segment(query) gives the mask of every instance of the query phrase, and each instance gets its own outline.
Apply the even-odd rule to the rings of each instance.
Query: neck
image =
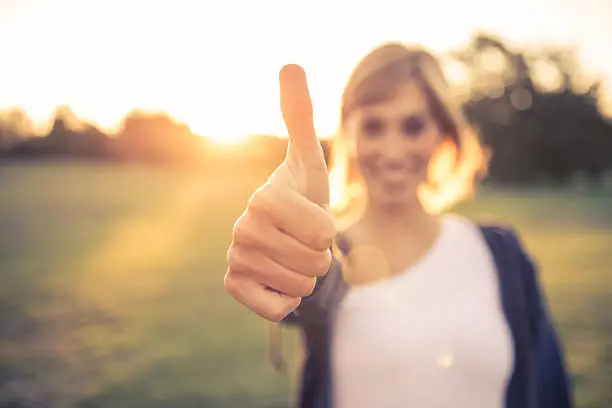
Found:
[[[380,232],[387,236],[393,235],[397,233],[402,235],[422,232],[424,229],[427,230],[437,226],[437,217],[426,212],[418,200],[413,204],[408,204],[395,208],[382,207],[373,205],[368,205],[362,219],[363,225],[373,232]]]

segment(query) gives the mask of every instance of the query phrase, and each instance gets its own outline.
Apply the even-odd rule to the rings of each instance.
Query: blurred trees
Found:
[[[166,164],[178,162],[190,164],[201,160],[205,143],[204,139],[193,134],[186,124],[177,122],[167,115],[162,113],[147,114],[143,112],[135,111],[125,117],[113,147],[113,152],[118,158],[130,161],[135,161],[158,164]]]
[[[600,113],[601,83],[598,78],[591,78],[580,69],[574,50],[550,47],[515,49],[493,35],[476,34],[466,46],[447,55],[447,62],[462,73],[464,90],[463,101],[467,116],[479,131],[484,142],[493,152],[488,180],[495,183],[524,185],[548,183],[561,185],[581,174],[596,186],[605,173],[612,169],[612,122]],[[238,147],[217,145],[206,138],[193,134],[186,124],[177,122],[165,113],[132,112],[125,117],[117,134],[106,135],[93,125],[81,121],[64,105],[56,110],[50,130],[42,136],[36,136],[31,122],[23,111],[16,109],[0,112],[0,156],[41,158],[46,157],[128,161],[155,164],[209,165],[214,168],[237,163],[250,166],[276,166],[284,157],[287,141],[282,139],[262,135],[250,137]],[[330,152],[330,143],[322,142],[326,158]]]
[[[117,134],[105,134],[94,125],[81,121],[67,106],[61,106],[55,111],[50,130],[43,135],[36,136],[26,115],[22,111],[12,110],[4,113],[0,118],[0,157],[38,159],[76,159],[132,162],[155,165],[205,166],[214,169],[240,164],[239,169],[258,167],[272,169],[282,162],[286,153],[288,140],[270,135],[252,135],[238,145],[218,145],[207,138],[194,134],[185,123],[178,122],[165,113],[151,113],[136,110],[125,116]]]
[[[107,135],[92,125],[81,122],[67,106],[61,106],[56,109],[50,131],[42,137],[30,137],[20,141],[10,151],[11,155],[16,157],[53,158],[69,158],[96,159],[108,158],[110,151],[110,141]]]
[[[32,136],[34,132],[32,122],[24,111],[18,108],[14,108],[4,111],[0,111],[0,152],[5,151],[9,149],[23,140]]]
[[[478,34],[465,49],[452,53],[451,58],[462,64],[467,75],[469,89],[465,109],[469,118],[481,132],[484,143],[492,149],[493,153],[488,180],[503,184],[532,184],[546,182],[562,185],[578,174],[586,176],[592,183],[597,184],[605,172],[612,169],[612,125],[609,118],[605,118],[600,111],[600,90],[601,82],[597,79],[591,79],[581,72],[573,50],[551,48],[515,51],[493,36]]]

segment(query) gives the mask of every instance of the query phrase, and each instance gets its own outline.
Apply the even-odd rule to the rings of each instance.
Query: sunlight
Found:
[[[244,134],[232,134],[234,135],[220,133],[216,133],[214,137],[210,137],[213,141],[219,145],[224,146],[231,147],[235,147],[241,144],[247,140],[248,135]]]
[[[191,119],[189,117],[185,117],[183,121],[188,124],[192,132],[197,135],[207,138],[220,145],[230,145],[232,146],[244,142],[248,135],[247,133],[234,132],[229,126],[225,127],[220,127],[217,129],[211,129],[205,122],[196,116]]]
[[[301,10],[300,19],[290,18],[293,6],[277,1],[267,3],[226,1],[210,7],[207,3],[181,0],[171,3],[134,0],[81,1],[73,0],[16,0],[16,10],[0,24],[0,38],[11,38],[2,43],[4,57],[19,64],[2,64],[0,75],[0,107],[21,106],[39,122],[47,121],[56,106],[66,103],[79,116],[107,130],[115,129],[125,114],[135,109],[164,111],[188,125],[197,133],[224,144],[235,144],[250,134],[286,134],[278,106],[278,71],[285,63],[299,63],[307,70],[315,111],[315,128],[324,138],[336,130],[342,88],[353,66],[369,49],[382,42],[392,40],[421,43],[438,53],[464,44],[476,29],[492,30],[512,42],[522,43],[542,41],[579,45],[587,70],[601,73],[612,72],[612,58],[601,52],[607,22],[598,17],[605,14],[595,2],[584,2],[580,17],[571,12],[571,5],[560,5],[553,19],[544,0],[523,2],[533,12],[525,13],[517,4],[499,11],[486,6],[485,0],[468,0],[469,4],[444,2],[445,13],[439,14],[441,4],[435,1],[419,4],[419,17],[406,24],[406,15],[413,15],[412,4],[403,6],[390,0],[382,0],[376,5],[314,0]],[[352,13],[349,20],[345,14],[349,7]],[[566,34],[570,23],[574,34]]]
[[[178,190],[167,195],[168,201],[158,203],[117,225],[110,231],[105,240],[76,264],[74,269],[82,272],[77,280],[69,284],[82,299],[111,314],[120,311],[125,315],[125,309],[133,302],[152,297],[162,291],[173,278],[173,266],[182,255],[182,251],[193,227],[193,220],[202,210],[202,203],[209,192],[205,183],[197,177],[192,181],[186,182]]]

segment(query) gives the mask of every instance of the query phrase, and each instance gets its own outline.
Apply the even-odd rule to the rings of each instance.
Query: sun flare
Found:
[[[0,107],[21,106],[37,122],[47,122],[57,105],[69,105],[78,116],[112,132],[126,114],[137,108],[146,111],[163,111],[189,126],[194,132],[222,144],[236,144],[251,134],[285,134],[278,104],[278,71],[286,63],[298,63],[306,69],[312,93],[317,133],[324,137],[335,130],[342,88],[356,62],[370,49],[384,41],[395,40],[421,43],[435,51],[441,52],[463,45],[476,30],[492,30],[512,42],[520,43],[544,41],[569,44],[567,24],[571,23],[587,69],[594,72],[612,72],[612,58],[601,52],[610,33],[608,21],[598,17],[606,15],[604,3],[582,3],[580,17],[576,19],[574,6],[560,4],[554,20],[543,0],[519,0],[502,12],[490,8],[484,0],[466,0],[468,4],[444,2],[445,13],[440,14],[441,4],[435,1],[420,5],[419,12],[423,17],[405,24],[405,16],[413,13],[413,5],[383,0],[376,5],[343,1],[312,0],[296,19],[293,2],[250,2],[230,0],[211,6],[206,2],[179,0],[175,2],[146,2],[139,0],[76,1],[13,0],[10,10],[0,12],[0,36],[4,58],[11,62],[0,67]],[[517,2],[529,7],[533,12],[526,14]],[[439,24],[430,24],[431,19],[441,19]],[[346,19],[348,9],[352,18]]]

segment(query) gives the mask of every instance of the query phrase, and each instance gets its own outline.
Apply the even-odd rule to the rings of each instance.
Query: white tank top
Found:
[[[335,321],[332,349],[332,361],[334,392],[334,408],[464,408],[502,408],[514,360],[512,337],[502,310],[496,270],[492,257],[476,225],[456,215],[444,217],[441,231],[434,245],[420,262],[405,272],[378,283],[350,289],[340,305]]]

